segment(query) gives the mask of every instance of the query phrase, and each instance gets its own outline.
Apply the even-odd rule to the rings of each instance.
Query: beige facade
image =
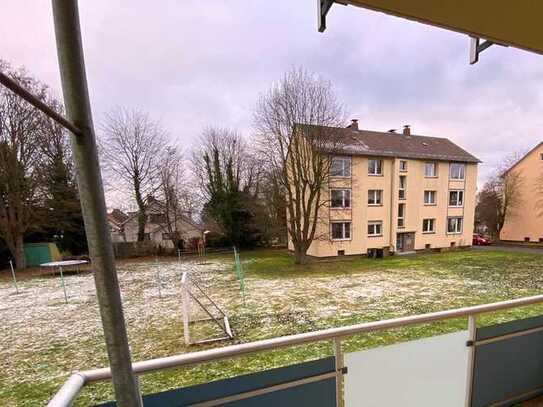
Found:
[[[500,240],[523,242],[534,242],[543,243],[543,142],[532,150],[509,170],[518,173],[520,180],[520,198],[521,206],[515,209],[514,214],[506,219],[500,235]]]
[[[351,175],[347,177],[330,177],[326,199],[330,202],[321,212],[316,240],[310,246],[308,254],[317,257],[327,257],[341,255],[367,254],[369,249],[383,249],[390,252],[407,252],[416,250],[470,246],[472,242],[476,193],[477,163],[453,163],[464,168],[464,177],[460,180],[451,179],[450,172],[452,162],[384,157],[344,156],[351,160]],[[331,191],[335,189],[350,190],[350,208],[332,208]],[[333,230],[335,222],[344,222],[350,224],[350,235],[342,239],[334,239]],[[369,159],[381,162],[382,170],[380,175],[369,174]],[[462,191],[463,199],[457,206],[452,206],[450,200],[451,191]],[[448,230],[449,218],[461,218],[462,225],[454,232]],[[425,177],[425,164],[435,165],[437,172],[435,177]],[[404,205],[402,221],[399,211],[399,205]],[[369,203],[369,194],[378,198]],[[425,191],[432,191],[426,193],[428,202],[436,203],[425,203]],[[400,188],[400,182],[404,183],[404,188]],[[369,226],[375,235],[370,234]],[[406,178],[400,181],[400,176]],[[427,195],[433,195],[433,200]]]

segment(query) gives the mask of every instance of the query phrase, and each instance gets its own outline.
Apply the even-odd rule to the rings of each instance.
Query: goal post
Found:
[[[228,316],[210,296],[205,291],[198,283],[191,278],[188,272],[183,272],[181,279],[184,340],[186,346],[230,339],[235,338],[231,328]],[[211,338],[197,341],[193,340],[190,333],[191,323],[211,321],[218,327],[224,336]],[[205,313],[206,317],[197,319],[191,318],[192,308],[192,303]]]

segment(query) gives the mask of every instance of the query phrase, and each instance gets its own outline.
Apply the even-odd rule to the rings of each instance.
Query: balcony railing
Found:
[[[477,328],[477,317],[482,314],[543,303],[543,294],[513,300],[322,330],[138,362],[133,364],[133,371],[139,375],[169,369],[216,361],[280,348],[331,340],[334,357],[311,363],[297,365],[255,374],[259,376],[256,387],[248,385],[254,375],[248,375],[229,380],[236,380],[236,386],[214,382],[214,390],[202,393],[214,395],[211,399],[175,404],[186,406],[213,406],[258,397],[269,397],[282,391],[282,403],[291,393],[293,400],[301,395],[294,392],[284,393],[296,389],[305,391],[304,400],[313,392],[320,392],[315,406],[342,406],[389,405],[399,398],[402,405],[479,406],[509,403],[543,394],[543,380],[540,367],[543,363],[543,317],[528,318],[481,328]],[[468,325],[465,331],[353,353],[344,353],[341,342],[350,336],[452,319],[467,317]],[[109,367],[74,373],[49,403],[49,407],[69,407],[86,384],[112,379]],[[192,388],[174,390],[185,396]],[[228,388],[230,392],[222,393],[221,387]],[[231,388],[242,389],[232,392]]]

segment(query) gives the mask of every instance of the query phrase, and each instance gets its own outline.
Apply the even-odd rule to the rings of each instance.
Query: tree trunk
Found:
[[[138,242],[144,241],[145,239],[145,234],[146,216],[145,211],[144,213],[141,209],[138,214]]]
[[[135,173],[133,180],[133,185],[135,194],[135,198],[138,209],[138,236],[137,240],[140,242],[145,240],[145,227],[147,218],[146,213],[145,203],[141,191],[141,183],[139,179],[139,173]]]
[[[16,268],[18,269],[22,269],[26,268],[26,261],[24,251],[24,247],[23,236],[21,235],[16,237],[15,242],[15,246],[13,252],[13,254],[15,258]]]
[[[309,258],[307,255],[307,249],[304,249],[301,244],[295,244],[294,252],[295,260],[295,264],[300,265],[304,265],[309,263]]]

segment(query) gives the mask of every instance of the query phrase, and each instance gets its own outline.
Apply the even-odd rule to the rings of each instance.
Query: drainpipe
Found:
[[[391,183],[390,206],[390,215],[389,220],[390,218],[389,239],[389,247],[393,247],[394,253],[396,250],[396,243],[393,237],[395,216],[394,215],[394,197],[396,196],[395,183],[395,179],[397,178],[396,171],[396,162],[397,160],[394,156],[392,164],[391,178],[390,185]]]
[[[69,120],[81,130],[81,135],[70,134],[87,240],[94,269],[94,278],[115,393],[117,405],[121,407],[142,407],[142,402],[136,377],[132,371],[131,359],[114,257],[107,220],[106,208],[88,92],[81,38],[77,0],[52,0],[58,58],[65,106]]]

